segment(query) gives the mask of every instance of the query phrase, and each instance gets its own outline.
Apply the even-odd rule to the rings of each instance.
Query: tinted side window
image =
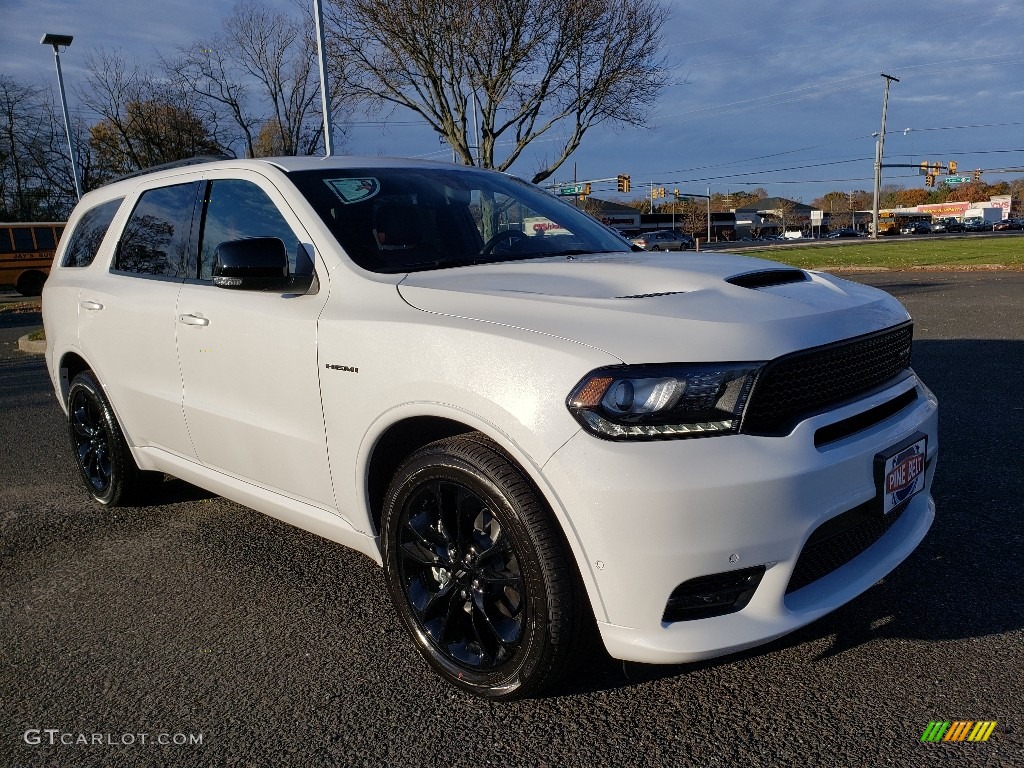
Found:
[[[13,248],[10,231],[9,227],[0,228],[0,254],[13,252]]]
[[[291,274],[309,274],[308,268],[296,269],[299,250],[299,239],[293,232],[281,213],[266,193],[255,184],[249,181],[228,179],[211,181],[207,197],[200,253],[200,279],[211,280],[215,249],[222,242],[252,237],[277,237],[283,241],[289,253],[289,266]]]
[[[43,251],[55,249],[56,243],[53,232],[53,228],[49,227],[35,227],[34,231],[37,249]]]
[[[12,229],[15,251],[21,253],[31,252],[35,250],[32,235],[32,231],[31,227],[17,227]]]
[[[184,277],[187,262],[193,209],[196,196],[196,184],[190,183],[154,189],[144,192],[127,222],[118,247],[115,269],[138,274],[171,277]]]
[[[85,213],[69,236],[71,238],[62,258],[62,267],[85,267],[92,263],[104,238],[112,220],[124,198],[119,198],[96,206]]]

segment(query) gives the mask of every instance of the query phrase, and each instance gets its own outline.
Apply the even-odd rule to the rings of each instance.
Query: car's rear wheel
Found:
[[[515,698],[534,694],[556,682],[564,672],[583,632],[582,589],[558,528],[522,471],[487,438],[471,433],[433,443],[415,452],[398,470],[385,497],[383,524],[383,551],[386,580],[396,609],[421,654],[440,675],[456,686],[487,698]]]
[[[69,388],[68,401],[68,421],[70,440],[80,474],[88,491],[98,502],[110,506],[120,506],[135,501],[162,476],[138,469],[116,417],[102,388],[91,371],[83,371],[74,377]]]

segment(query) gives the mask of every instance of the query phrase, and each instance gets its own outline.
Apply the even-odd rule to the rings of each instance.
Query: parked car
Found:
[[[922,221],[912,222],[900,228],[900,234],[930,234],[932,230],[930,225],[927,222]]]
[[[992,223],[982,218],[974,217],[970,218],[965,218],[963,224],[965,232],[982,232],[991,231]]]
[[[673,230],[661,230],[643,233],[631,239],[632,243],[644,250],[654,251],[665,250],[684,250],[694,248],[695,242],[693,238],[683,233]]]
[[[951,217],[937,219],[932,222],[932,233],[949,233],[964,232],[963,224],[956,219]]]
[[[1001,221],[997,222],[992,225],[992,231],[999,231],[1022,230],[1022,223],[1017,219],[1009,218]]]
[[[861,233],[853,229],[845,228],[847,229],[841,229],[827,234],[827,239],[852,238],[861,237]]]
[[[164,472],[355,549],[384,567],[384,583],[411,643],[444,680],[477,695],[498,699],[534,694],[552,685],[579,661],[585,637],[594,627],[612,657],[668,665],[705,659],[765,643],[825,615],[876,584],[916,548],[935,518],[930,492],[938,448],[936,400],[911,367],[912,320],[897,300],[878,290],[825,274],[721,252],[677,260],[635,251],[590,217],[524,181],[481,169],[406,160],[291,157],[220,161],[152,171],[89,192],[74,209],[43,294],[47,370],[67,420],[68,443],[85,490],[109,507],[159,499]],[[340,632],[330,651],[340,664],[351,663]]]

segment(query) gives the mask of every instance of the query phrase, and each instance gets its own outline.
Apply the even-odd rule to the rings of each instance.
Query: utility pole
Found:
[[[874,171],[874,178],[872,230],[870,236],[874,239],[878,239],[879,200],[881,181],[881,170],[883,161],[887,106],[890,82],[899,82],[899,78],[883,73],[881,75],[885,80],[881,127],[881,131],[876,144]]]

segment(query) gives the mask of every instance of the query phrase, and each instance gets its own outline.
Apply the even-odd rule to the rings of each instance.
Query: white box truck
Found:
[[[963,222],[966,231],[985,231],[991,229],[992,224],[1002,220],[1003,216],[1003,209],[992,207],[978,207],[967,209],[964,214]]]

